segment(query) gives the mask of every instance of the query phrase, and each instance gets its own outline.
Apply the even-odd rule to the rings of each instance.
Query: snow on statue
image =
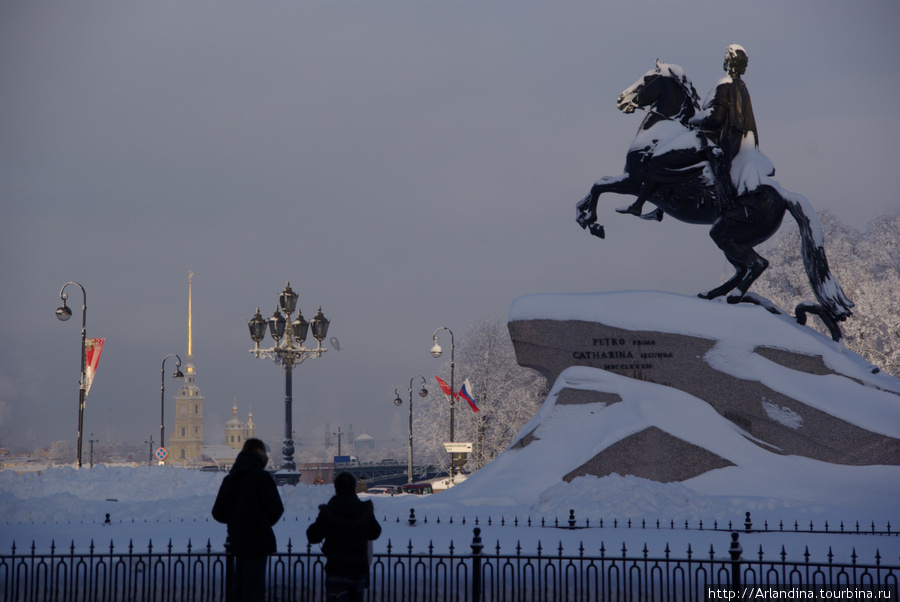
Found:
[[[753,248],[767,240],[780,228],[786,210],[797,221],[801,234],[803,264],[818,304],[802,303],[794,310],[799,323],[805,323],[807,313],[819,314],[836,341],[842,337],[837,323],[850,316],[853,305],[830,272],[824,249],[824,241],[816,214],[805,197],[783,189],[773,178],[774,166],[758,149],[758,135],[748,90],[741,77],[747,68],[748,56],[743,48],[735,44],[728,46],[723,66],[728,75],[717,83],[701,110],[698,93],[679,65],[660,63],[617,97],[617,108],[629,114],[640,108],[647,113],[627,154],[624,172],[618,176],[601,178],[577,205],[576,221],[593,235],[604,239],[604,227],[597,223],[597,205],[600,194],[610,192],[637,196],[635,203],[618,211],[660,221],[665,213],[687,223],[711,225],[710,236],[736,270],[733,276],[721,285],[699,296],[709,299],[726,295],[728,303],[761,302],[747,291],[769,265]],[[647,215],[640,215],[645,201],[658,207]]]

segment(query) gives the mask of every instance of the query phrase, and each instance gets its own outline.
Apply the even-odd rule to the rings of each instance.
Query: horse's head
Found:
[[[684,123],[699,110],[699,96],[680,66],[657,62],[655,69],[649,71],[641,78],[620,94],[617,99],[617,108],[627,113],[632,113],[638,108],[646,108],[659,117],[678,120]]]

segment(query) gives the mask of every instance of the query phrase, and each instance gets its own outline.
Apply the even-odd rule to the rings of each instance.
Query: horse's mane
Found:
[[[656,72],[662,76],[671,78],[679,84],[684,92],[685,98],[693,107],[695,113],[700,110],[700,98],[698,93],[690,80],[686,75],[682,67],[675,64],[664,63],[656,60]]]

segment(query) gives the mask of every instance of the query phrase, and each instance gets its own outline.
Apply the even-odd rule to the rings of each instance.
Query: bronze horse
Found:
[[[724,188],[717,184],[709,158],[715,150],[701,133],[689,129],[688,122],[699,109],[699,98],[694,88],[679,66],[657,63],[656,69],[650,71],[621,94],[616,106],[628,114],[639,108],[648,111],[627,154],[624,172],[620,176],[603,178],[596,182],[588,195],[577,204],[576,221],[596,237],[605,238],[603,226],[597,223],[597,205],[600,194],[607,192],[638,196],[644,186],[651,157],[665,157],[665,163],[676,176],[655,184],[646,200],[658,208],[640,217],[661,220],[664,214],[687,223],[712,225],[709,234],[735,269],[734,275],[723,284],[698,296],[710,299],[735,292],[727,297],[729,304],[744,301],[759,302],[746,295],[752,284],[768,268],[768,262],[753,249],[767,240],[779,229],[786,211],[795,219],[800,229],[804,266],[818,304],[803,303],[795,311],[798,322],[805,323],[807,312],[819,315],[827,325],[834,340],[842,338],[837,323],[850,316],[853,305],[830,273],[818,218],[808,201],[800,195],[785,190],[771,177],[763,177],[755,189],[732,200],[725,197]]]

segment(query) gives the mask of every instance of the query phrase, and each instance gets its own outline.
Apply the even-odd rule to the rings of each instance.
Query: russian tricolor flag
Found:
[[[470,395],[469,390],[471,389],[471,385],[468,379],[466,379],[463,384],[459,392],[459,396],[463,398],[467,401],[473,412],[477,412],[480,410],[476,405],[472,396]]]

